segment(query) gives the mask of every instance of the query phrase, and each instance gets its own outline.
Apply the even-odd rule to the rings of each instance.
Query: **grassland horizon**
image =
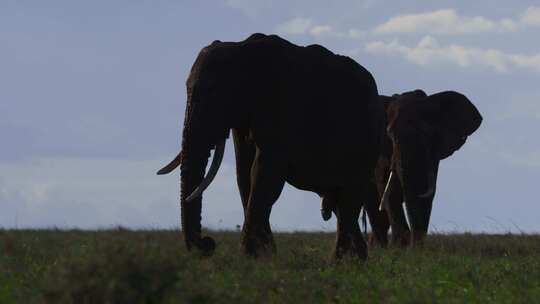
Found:
[[[278,303],[312,302],[319,303],[423,303],[432,302],[453,303],[458,302],[531,303],[540,299],[540,234],[430,234],[422,248],[401,249],[395,248],[371,248],[366,263],[351,258],[337,262],[331,258],[335,235],[331,232],[286,232],[274,233],[278,251],[274,256],[255,259],[244,257],[239,248],[240,235],[238,231],[206,231],[217,240],[218,246],[213,256],[207,257],[186,250],[178,230],[135,230],[117,228],[96,231],[51,229],[45,230],[12,230],[0,229],[0,303],[251,303],[255,302]]]

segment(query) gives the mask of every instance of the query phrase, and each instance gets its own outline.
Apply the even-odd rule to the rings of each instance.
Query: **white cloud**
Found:
[[[493,22],[482,17],[466,18],[458,16],[453,9],[445,9],[431,12],[416,14],[412,14],[394,17],[383,24],[376,27],[374,32],[383,34],[390,33],[401,33],[425,31],[441,34],[452,33],[461,33],[475,31],[490,31],[495,25]]]
[[[333,31],[331,27],[326,25],[322,25],[324,26],[313,26],[315,27],[311,28],[310,33],[315,36],[319,36],[330,35],[334,32]]]
[[[315,25],[312,20],[308,18],[297,17],[277,26],[275,31],[281,34],[290,34],[294,35],[303,34],[309,34],[316,37],[329,36],[339,36],[343,33],[336,32],[331,26],[327,25]]]
[[[307,18],[297,17],[296,17],[280,25],[276,28],[277,33],[292,34],[303,34],[307,32],[312,28],[312,20]]]
[[[519,29],[534,26],[540,26],[540,7],[530,7],[516,20],[505,18],[498,20],[494,20],[481,16],[461,16],[453,9],[444,9],[428,12],[396,16],[391,18],[387,21],[379,26],[375,27],[374,32],[378,34],[411,33],[449,34],[466,34],[492,32],[506,32],[515,31]]]
[[[514,55],[510,55],[510,61],[515,65],[519,67],[523,67],[535,69],[540,72],[540,54],[538,54],[534,56],[529,56],[516,54]]]
[[[522,15],[520,19],[520,22],[525,25],[534,26],[540,26],[540,7],[530,7],[526,9],[526,10]]]
[[[502,18],[497,20],[482,16],[465,16],[459,15],[455,9],[443,9],[427,12],[395,16],[383,23],[370,30],[362,30],[354,28],[343,30],[327,24],[317,24],[311,18],[297,17],[289,20],[277,26],[275,31],[281,34],[307,34],[316,37],[334,37],[354,39],[359,39],[364,38],[368,35],[415,33],[446,35],[453,35],[495,32],[513,32],[523,29],[540,26],[540,7],[531,6],[515,18]]]
[[[388,55],[400,56],[416,64],[424,66],[436,64],[450,64],[457,65],[461,67],[469,67],[475,65],[485,66],[493,69],[498,72],[507,72],[510,66],[531,69],[540,72],[540,54],[531,56],[519,54],[508,54],[496,49],[486,49],[469,47],[453,44],[446,46],[441,46],[436,39],[430,36],[424,36],[416,46],[412,47],[405,46],[395,39],[390,42],[376,41],[367,43],[365,48],[367,52],[374,53],[382,53]]]
[[[295,35],[304,34],[308,34],[315,37],[335,37],[357,39],[364,37],[365,32],[356,29],[352,29],[345,31],[336,30],[336,29],[329,25],[325,25],[315,24],[310,18],[296,17],[277,26],[275,31],[280,34],[290,34]]]
[[[179,224],[180,210],[178,201],[179,183],[179,171],[166,176],[157,176],[154,172],[171,159],[167,156],[160,159],[150,160],[137,160],[73,158],[44,158],[13,162],[0,162],[0,227],[24,227],[45,228],[49,227],[95,229],[121,225],[130,228],[177,228]],[[243,223],[243,211],[237,188],[234,164],[224,161],[221,166],[215,179],[205,192],[202,219],[203,226],[215,229],[234,229]],[[276,230],[335,230],[336,221],[323,222],[320,217],[318,196],[313,193],[302,191],[286,186],[279,200],[274,206],[271,219],[272,227]],[[227,150],[233,149],[230,143]]]
[[[367,32],[362,30],[354,29],[349,29],[347,32],[347,36],[354,39],[359,39],[365,37],[367,34]]]

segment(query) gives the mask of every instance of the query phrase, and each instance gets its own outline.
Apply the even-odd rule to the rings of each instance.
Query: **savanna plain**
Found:
[[[540,235],[431,234],[422,248],[407,249],[387,248],[371,248],[367,262],[347,258],[337,263],[331,257],[335,235],[331,233],[276,233],[277,255],[255,259],[243,257],[239,248],[240,232],[208,231],[219,242],[215,254],[210,257],[186,250],[178,231],[166,230],[134,231],[119,228],[98,231],[60,230],[0,230],[0,303],[540,303]]]

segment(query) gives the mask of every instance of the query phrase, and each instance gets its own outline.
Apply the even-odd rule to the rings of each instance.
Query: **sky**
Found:
[[[441,162],[430,228],[432,232],[540,233],[540,204],[537,193],[540,170],[540,143],[538,139],[540,106],[540,4],[530,1],[479,0],[475,1],[410,1],[348,0],[331,2],[320,0],[289,0],[140,1],[2,0],[0,9],[0,228],[68,228],[97,229],[121,226],[136,229],[174,229],[179,227],[179,171],[163,177],[154,173],[173,158],[179,150],[186,97],[185,81],[199,50],[214,40],[239,41],[256,32],[275,33],[299,45],[320,44],[337,53],[349,56],[368,69],[375,76],[380,94],[392,94],[419,88],[430,94],[452,89],[465,94],[477,107],[484,117],[482,125],[453,156]],[[203,208],[203,226],[214,229],[236,229],[244,220],[236,183],[233,144],[228,140],[224,161],[215,180],[205,193]],[[335,231],[335,219],[323,223],[319,210],[320,200],[316,194],[301,191],[287,185],[272,211],[271,226],[278,231],[311,230]]]

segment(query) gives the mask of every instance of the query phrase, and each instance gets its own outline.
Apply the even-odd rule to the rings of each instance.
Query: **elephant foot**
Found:
[[[404,248],[408,247],[411,243],[411,234],[409,230],[404,230],[406,231],[396,232],[392,232],[391,243],[394,247]]]
[[[374,246],[379,245],[383,248],[386,248],[388,245],[388,234],[389,226],[387,222],[384,218],[386,215],[381,213],[379,213],[374,216],[371,216],[370,219],[372,228],[372,232],[369,236],[368,242],[370,246]]]
[[[213,238],[209,237],[204,237],[202,238],[201,238],[197,245],[202,254],[206,256],[210,256],[214,253],[216,246],[216,244]]]
[[[338,239],[336,245],[334,256],[336,260],[339,260],[346,256],[358,258],[364,262],[367,258],[368,254],[368,250],[367,245],[362,236],[361,233],[346,233],[348,234],[338,235]]]
[[[422,247],[424,244],[427,234],[427,232],[425,231],[421,231],[417,230],[413,232],[412,239],[412,243],[413,247]]]
[[[370,248],[375,248],[373,247],[379,246],[382,248],[386,248],[388,245],[388,240],[387,236],[383,234],[378,236],[374,233],[371,233],[368,238],[368,244]]]
[[[265,241],[257,239],[251,240],[246,240],[242,242],[242,249],[245,255],[256,258],[263,256],[273,256],[276,252],[276,247],[274,242],[269,241]]]
[[[376,245],[377,247],[378,241],[374,234],[373,233],[369,235],[368,240],[368,246],[371,248],[375,247]]]
[[[270,256],[276,253],[276,246],[271,232],[261,232],[254,235],[243,234],[241,245],[243,251],[245,255],[250,256],[255,258],[263,256]]]
[[[200,253],[205,256],[212,256],[216,248],[216,243],[213,238],[206,236],[208,237],[202,237],[198,236],[200,237],[184,239],[186,246],[188,251],[190,251],[194,248],[195,249]]]

